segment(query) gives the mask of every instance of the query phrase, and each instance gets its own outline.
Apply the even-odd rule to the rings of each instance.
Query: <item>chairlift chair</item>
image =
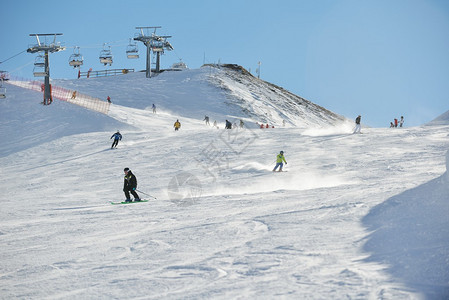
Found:
[[[74,53],[69,57],[69,65],[74,67],[75,68],[80,67],[82,64],[83,66],[83,57],[80,53],[79,51],[79,47],[75,47],[74,49]]]
[[[45,77],[47,74],[47,72],[45,72],[45,67],[41,67],[35,66],[37,67],[34,67],[33,71],[34,77]]]
[[[37,67],[45,67],[45,59],[44,55],[39,55],[35,58],[35,63],[33,64]]]
[[[106,66],[108,63],[111,67],[113,61],[112,58],[112,56],[100,56],[100,63],[102,63]]]
[[[44,77],[48,74],[47,73],[45,70],[45,57],[42,55],[38,55],[35,60],[34,67],[33,71],[34,77]]]
[[[126,54],[128,59],[135,59],[139,58],[139,51],[136,43],[132,43],[130,38],[130,43],[127,47]]]
[[[6,87],[3,87],[3,78],[0,77],[0,99],[2,99],[6,98]]]
[[[106,66],[108,64],[111,66],[113,62],[113,58],[112,53],[109,45],[109,48],[107,49],[103,48],[103,49],[100,53],[99,60],[100,58],[100,63],[102,63]]]

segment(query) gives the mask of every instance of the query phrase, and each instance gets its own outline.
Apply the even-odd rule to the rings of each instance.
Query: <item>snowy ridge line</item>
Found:
[[[110,103],[94,97],[84,94],[80,93],[77,91],[51,85],[51,92],[52,98],[55,98],[59,100],[68,102],[88,109],[102,113],[107,115],[109,113]],[[7,83],[23,88],[43,93],[44,88],[44,84],[41,82],[16,79],[10,79]]]
[[[223,90],[228,96],[228,102],[240,108],[247,116],[251,117],[260,122],[279,126],[286,123],[296,127],[300,127],[309,128],[310,126],[317,127],[325,127],[338,125],[349,122],[346,118],[330,111],[283,88],[255,77],[242,67],[238,65],[226,64],[222,65],[207,65],[221,72],[215,72],[209,76],[209,81],[214,85]]]

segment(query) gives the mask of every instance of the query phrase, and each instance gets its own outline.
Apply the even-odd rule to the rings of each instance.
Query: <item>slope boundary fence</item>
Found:
[[[107,70],[101,70],[97,71],[91,70],[84,72],[79,72],[78,74],[78,78],[82,78],[84,77],[88,78],[93,77],[102,77],[111,76],[122,75],[130,73],[136,71],[133,69],[111,69]]]
[[[109,113],[110,103],[106,101],[84,94],[80,93],[77,91],[51,85],[51,93],[52,99],[56,99],[74,104],[94,111],[102,113],[107,115]],[[16,78],[10,78],[7,83],[23,88],[39,92],[43,94],[44,90],[44,83],[36,81],[32,81]]]

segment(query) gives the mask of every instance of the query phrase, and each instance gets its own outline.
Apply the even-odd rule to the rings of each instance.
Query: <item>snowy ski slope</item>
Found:
[[[241,82],[233,83],[228,72],[205,69],[162,74],[148,80],[143,73],[113,77],[76,80],[54,80],[53,84],[75,89],[102,99],[110,95],[113,103],[109,117],[57,100],[47,108],[40,105],[41,94],[7,85],[8,97],[0,101],[0,127],[4,137],[0,146],[1,181],[0,243],[0,299],[7,299],[328,299],[446,299],[449,295],[449,173],[449,120],[440,117],[438,125],[396,129],[384,128],[363,128],[360,135],[350,134],[353,126],[314,106],[303,122],[291,111],[302,107],[285,106],[262,86],[245,89]],[[147,203],[113,206],[108,202],[123,200],[123,167],[129,167],[137,177],[139,190],[158,198]],[[288,162],[283,173],[271,173],[276,155],[282,149]],[[243,120],[251,128],[224,130],[224,119]],[[124,137],[115,150],[110,150],[111,136],[118,128]],[[220,130],[206,125],[202,120],[206,114],[219,122]],[[275,129],[257,129],[256,121],[274,123]],[[176,118],[183,123],[180,132],[172,130]],[[152,102],[158,106],[158,114],[151,113]],[[283,119],[287,120],[287,127],[279,126]]]

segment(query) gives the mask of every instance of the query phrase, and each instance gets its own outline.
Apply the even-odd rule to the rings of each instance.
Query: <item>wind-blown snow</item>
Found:
[[[102,299],[117,298],[147,299],[274,298],[308,299],[447,299],[449,295],[449,153],[449,125],[394,129],[363,128],[363,134],[352,135],[352,127],[330,118],[327,124],[319,124],[315,107],[304,124],[291,112],[280,111],[279,98],[271,104],[262,86],[260,99],[244,97],[245,93],[256,90],[254,85],[246,91],[240,83],[233,85],[227,73],[220,79],[218,73],[203,69],[162,74],[149,80],[141,73],[112,77],[52,82],[103,99],[110,95],[113,102],[109,116],[90,112],[80,107],[57,101],[46,107],[39,105],[42,95],[7,85],[7,98],[0,101],[0,127],[4,135],[0,150],[2,184],[0,223],[0,298]],[[147,203],[113,206],[108,202],[123,200],[123,167],[130,167],[138,178],[138,190],[158,198]],[[223,119],[243,120],[252,125],[271,106],[270,121],[279,122],[284,117],[289,122],[285,128],[223,130]],[[280,149],[284,151],[288,163],[283,173],[270,172]],[[111,136],[118,128],[124,137],[115,150],[110,150]],[[220,129],[204,125],[204,114],[220,122]],[[176,118],[183,123],[180,132],[172,130]],[[149,108],[153,102],[159,107],[155,115]],[[218,81],[226,83],[227,89],[216,88]],[[242,113],[242,107],[255,110],[248,114]],[[315,126],[303,128],[308,121]]]

